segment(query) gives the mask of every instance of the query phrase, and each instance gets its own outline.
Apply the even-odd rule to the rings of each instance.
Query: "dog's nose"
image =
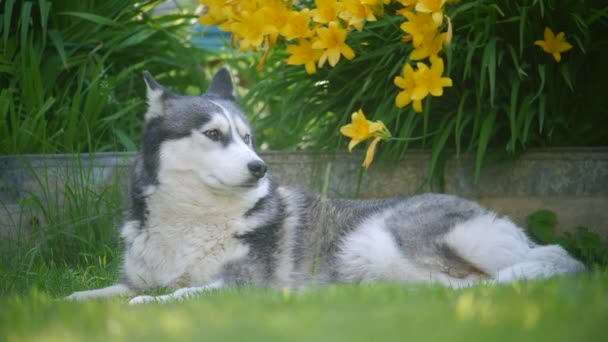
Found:
[[[254,177],[260,178],[264,177],[265,174],[267,170],[267,168],[266,164],[262,161],[257,160],[255,161],[249,162],[247,165],[249,170]]]

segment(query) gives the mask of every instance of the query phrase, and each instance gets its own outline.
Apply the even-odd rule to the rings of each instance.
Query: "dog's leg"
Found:
[[[118,284],[112,285],[104,288],[92,290],[82,291],[75,292],[64,298],[67,300],[80,300],[92,298],[100,298],[116,296],[121,296],[126,295],[130,296],[134,294],[134,291],[124,284]]]
[[[538,246],[531,249],[524,261],[502,269],[496,274],[496,280],[503,283],[510,282],[519,279],[527,279],[546,278],[556,274],[570,274],[584,272],[586,269],[584,265],[577,260],[571,257],[561,246],[555,245],[549,245],[547,246]]]
[[[521,229],[508,219],[495,217],[494,215],[483,215],[457,225],[445,236],[445,243],[462,258],[487,274],[497,282],[508,282],[520,279],[528,279],[545,278],[557,274],[579,273],[585,270],[585,266],[572,257],[561,247],[556,245],[544,246],[539,246],[532,242]]]
[[[207,285],[198,287],[188,287],[179,289],[172,293],[167,295],[155,296],[147,296],[145,295],[132,298],[128,303],[132,305],[154,302],[164,303],[169,302],[187,299],[195,296],[203,292],[211,290],[225,287],[223,280],[219,280],[211,283]]]

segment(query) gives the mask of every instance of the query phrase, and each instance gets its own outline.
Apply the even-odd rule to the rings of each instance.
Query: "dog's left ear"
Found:
[[[175,97],[176,95],[162,85],[146,70],[143,73],[144,81],[146,85],[147,94],[148,110],[146,114],[146,120],[150,119],[154,117],[164,115],[165,109],[165,101],[169,98]]]
[[[208,89],[206,94],[212,94],[221,97],[221,98],[234,99],[234,88],[229,70],[225,68],[221,68],[214,76]]]

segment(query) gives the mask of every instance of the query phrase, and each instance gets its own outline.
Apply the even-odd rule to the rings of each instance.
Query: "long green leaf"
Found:
[[[118,27],[121,25],[111,19],[98,15],[91,13],[83,12],[79,12],[67,11],[65,12],[59,12],[60,15],[70,16],[80,18],[104,26]]]

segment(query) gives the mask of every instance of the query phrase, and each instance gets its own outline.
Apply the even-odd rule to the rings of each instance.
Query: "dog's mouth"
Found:
[[[235,188],[246,189],[251,189],[255,188],[259,186],[260,182],[266,178],[266,176],[259,178],[255,177],[251,177],[244,182],[237,184],[229,184],[223,181],[219,178],[215,176],[210,176],[216,181],[217,181],[220,186],[225,189]]]
[[[246,182],[240,184],[235,187],[244,188],[254,188],[258,186],[263,179],[265,179],[266,176],[265,176],[261,178],[253,177],[249,178]]]

